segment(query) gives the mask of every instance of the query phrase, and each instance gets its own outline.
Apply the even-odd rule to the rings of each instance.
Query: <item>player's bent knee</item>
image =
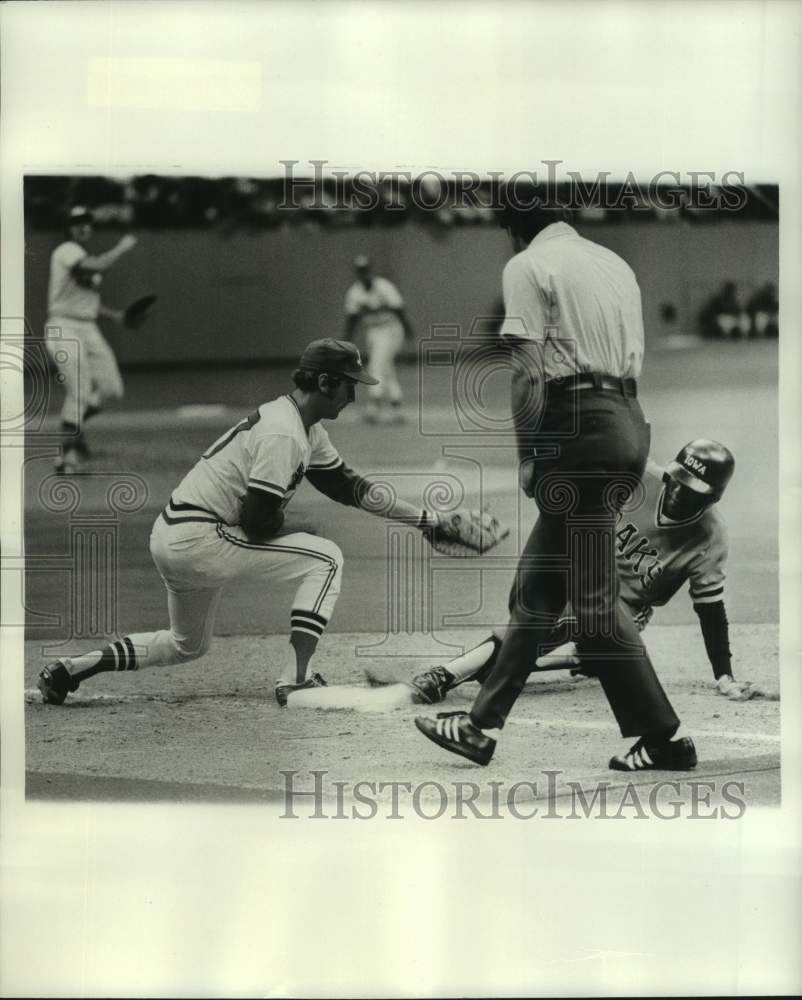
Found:
[[[344,555],[339,545],[329,539],[318,537],[313,537],[313,544],[316,551],[328,561],[335,564],[338,569],[342,567],[344,563]]]
[[[210,644],[210,639],[203,639],[199,645],[190,644],[183,640],[174,638],[176,656],[179,662],[186,663],[203,657],[208,651]]]

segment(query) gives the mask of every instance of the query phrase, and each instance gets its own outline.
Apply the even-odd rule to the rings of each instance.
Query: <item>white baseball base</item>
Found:
[[[413,691],[407,684],[396,683],[387,686],[370,688],[342,685],[303,689],[292,693],[288,696],[287,709],[316,709],[334,711],[354,711],[368,713],[384,713],[398,709],[411,707],[413,703]]]
[[[563,644],[553,649],[550,653],[540,657],[536,661],[536,667],[539,669],[557,669],[562,667],[566,667],[579,665],[580,660],[577,654],[577,648],[575,643],[571,641]]]

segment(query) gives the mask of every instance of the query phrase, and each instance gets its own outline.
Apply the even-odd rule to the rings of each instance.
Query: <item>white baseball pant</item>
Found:
[[[737,315],[727,314],[718,314],[716,317],[716,322],[722,335],[727,337],[734,336],[739,334],[744,336],[748,335],[750,328],[750,320],[747,313],[743,312]]]
[[[150,540],[151,555],[166,587],[170,628],[150,633],[132,634],[128,637],[135,650],[135,661],[127,667],[165,666],[195,659],[205,654],[211,642],[216,614],[225,585],[236,579],[251,579],[265,588],[265,598],[269,598],[269,584],[300,579],[290,614],[291,630],[321,636],[333,612],[341,587],[343,556],[338,546],[328,539],[302,532],[282,536],[263,543],[250,542],[241,528],[228,526],[207,520],[184,520],[169,525],[161,514],[154,525]]]
[[[404,332],[400,323],[396,322],[391,325],[381,326],[366,330],[366,345],[369,357],[367,367],[368,373],[379,380],[379,385],[368,386],[368,397],[375,400],[386,399],[394,403],[400,402],[403,396],[395,366],[395,359],[403,344]]]
[[[116,359],[111,348],[94,322],[58,317],[50,317],[45,328],[45,341],[46,347],[60,374],[65,394],[61,414],[61,420],[79,427],[88,406],[98,407],[106,399],[123,397],[123,385]]]
[[[753,317],[753,333],[757,336],[763,336],[771,324],[776,324],[777,320],[777,314],[764,311],[756,311]]]

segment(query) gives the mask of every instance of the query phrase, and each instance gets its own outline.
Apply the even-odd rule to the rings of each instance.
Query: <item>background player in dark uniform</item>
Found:
[[[742,304],[736,283],[732,281],[726,281],[718,292],[714,294],[700,312],[700,321],[701,331],[704,336],[727,339],[748,336],[750,328],[750,319],[747,311]]]
[[[517,253],[504,268],[503,285],[506,316],[500,333],[516,362],[511,389],[512,412],[518,439],[522,490],[536,501],[540,514],[521,555],[515,579],[509,626],[495,663],[470,711],[415,719],[420,732],[444,748],[481,764],[489,763],[497,743],[483,731],[502,727],[524,684],[530,663],[547,649],[552,629],[569,599],[577,619],[576,641],[587,672],[597,674],[624,736],[640,737],[627,753],[610,761],[611,768],[630,770],[646,768],[688,769],[696,765],[696,751],[690,738],[673,740],[680,724],[658,680],[633,621],[618,598],[619,586],[615,563],[615,517],[643,475],[648,453],[650,431],[636,397],[644,345],[642,303],[634,273],[618,255],[582,237],[553,210],[517,208],[510,198],[501,216]]]
[[[778,322],[779,304],[776,287],[773,283],[769,282],[757,290],[750,298],[747,304],[747,310],[750,321],[750,337],[758,337],[776,338],[778,334]]]

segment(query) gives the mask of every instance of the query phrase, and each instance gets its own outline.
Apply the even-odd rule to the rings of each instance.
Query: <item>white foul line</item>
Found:
[[[544,720],[543,719],[525,718],[510,718],[507,723],[534,727],[567,728],[612,731],[614,727],[610,723],[586,721],[552,720]],[[754,733],[725,730],[705,730],[688,727],[688,733],[692,736],[702,736],[708,738],[740,739],[758,742],[777,744],[781,743],[781,736],[777,734]]]

